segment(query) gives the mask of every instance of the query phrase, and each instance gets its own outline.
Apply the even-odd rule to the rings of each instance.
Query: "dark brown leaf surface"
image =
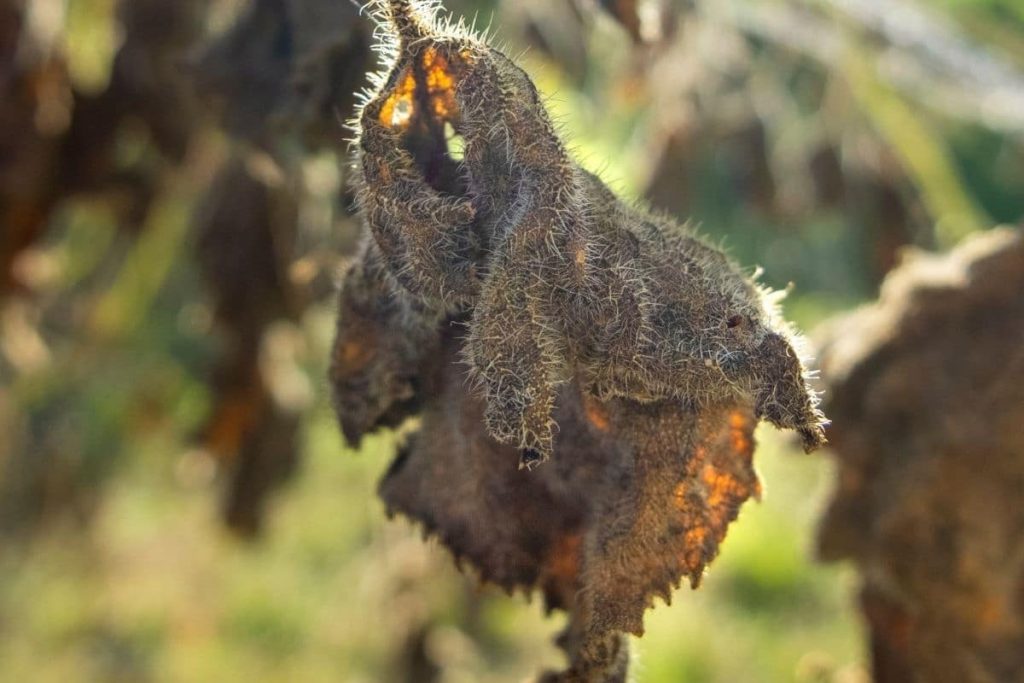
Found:
[[[360,209],[372,237],[344,282],[331,380],[342,430],[353,444],[369,431],[419,417],[379,490],[390,511],[416,520],[480,578],[511,590],[542,591],[549,606],[570,612],[570,627],[560,640],[571,661],[568,671],[544,676],[549,681],[624,681],[628,671],[627,633],[643,633],[643,613],[657,595],[666,599],[685,576],[696,587],[743,502],[760,491],[752,464],[754,427],[761,418],[798,432],[808,450],[823,442],[822,418],[785,324],[779,321],[766,294],[722,254],[685,228],[622,203],[567,155],[530,80],[515,64],[459,27],[437,25],[425,4],[399,1],[378,5],[378,18],[395,31],[392,61],[361,109],[359,124]],[[466,140],[462,160],[448,152],[452,134]]]

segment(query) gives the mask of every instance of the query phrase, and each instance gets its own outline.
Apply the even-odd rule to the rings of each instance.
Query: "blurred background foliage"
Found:
[[[340,442],[324,380],[333,328],[333,285],[359,238],[346,181],[346,131],[341,127],[369,65],[372,29],[347,0],[0,0],[0,647],[0,679],[111,681],[517,681],[558,658],[550,639],[560,622],[543,618],[540,606],[478,588],[404,521],[387,522],[373,492],[399,437],[383,434],[349,454]],[[1024,6],[1016,0],[625,0],[463,1],[447,6],[490,30],[533,74],[581,161],[622,193],[694,222],[775,288],[793,287],[786,310],[805,330],[871,297],[905,244],[945,250],[970,233],[1024,217]],[[766,486],[765,500],[746,507],[699,592],[680,591],[672,608],[657,606],[637,647],[637,681],[864,681],[864,654],[848,570],[813,563],[815,520],[831,485],[832,467],[823,457],[803,456],[769,429],[757,458]]]

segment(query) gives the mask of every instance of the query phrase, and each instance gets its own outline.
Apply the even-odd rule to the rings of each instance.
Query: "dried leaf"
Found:
[[[822,372],[831,390],[829,410],[837,417],[834,441],[839,467],[838,485],[821,530],[820,551],[826,559],[853,559],[863,575],[862,609],[871,630],[874,680],[884,683],[908,680],[986,682],[1020,680],[1024,674],[1024,535],[1024,509],[1020,505],[1024,476],[1024,239],[1019,230],[1002,229],[977,235],[947,255],[912,254],[884,283],[879,301],[836,322],[824,334]]]
[[[667,596],[685,575],[696,586],[744,500],[760,491],[751,463],[754,427],[760,417],[800,433],[808,449],[823,442],[822,417],[804,381],[804,368],[763,292],[722,255],[685,228],[625,205],[567,156],[528,77],[510,61],[457,26],[439,26],[421,3],[395,1],[377,8],[378,18],[395,28],[394,59],[361,110],[359,132],[360,207],[373,238],[345,280],[332,375],[339,418],[349,441],[415,413],[421,421],[380,485],[388,509],[417,520],[483,579],[510,589],[542,590],[549,606],[570,611],[570,628],[560,641],[570,657],[570,669],[545,681],[625,681],[628,662],[625,633],[643,633],[642,614],[655,595]],[[465,139],[463,160],[452,158],[446,138],[453,132]]]
[[[225,519],[232,528],[245,535],[254,535],[261,530],[265,497],[291,475],[297,462],[298,414],[276,402],[259,360],[266,331],[275,321],[297,316],[304,303],[287,275],[297,231],[298,207],[286,188],[260,177],[253,167],[259,167],[260,155],[251,155],[249,159],[235,158],[224,166],[197,214],[197,258],[212,299],[215,326],[224,347],[209,376],[215,406],[200,435],[204,446],[229,474],[230,483],[226,494]]]

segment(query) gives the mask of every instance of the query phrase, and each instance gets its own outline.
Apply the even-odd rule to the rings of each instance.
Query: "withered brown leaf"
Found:
[[[418,521],[449,547],[459,562],[505,589],[542,590],[549,607],[570,611],[570,627],[559,641],[569,654],[570,668],[545,680],[621,681],[629,668],[625,633],[643,633],[643,613],[655,595],[668,596],[685,575],[696,586],[743,502],[760,491],[752,465],[753,430],[760,418],[799,432],[808,450],[823,442],[822,419],[787,327],[779,321],[764,293],[719,251],[671,221],[624,204],[567,155],[528,76],[508,59],[458,26],[439,24],[425,2],[376,3],[377,17],[395,33],[389,63],[361,110],[357,128],[361,211],[372,237],[344,281],[331,378],[342,428],[352,444],[367,432],[417,414],[421,419],[380,486],[388,509]],[[454,132],[465,139],[463,160],[453,159],[446,139]]]
[[[230,528],[246,536],[256,536],[262,528],[266,498],[292,474],[298,463],[299,414],[297,410],[278,404],[259,359],[267,331],[275,321],[297,318],[306,303],[288,277],[287,269],[295,249],[299,208],[286,189],[258,176],[253,169],[255,155],[240,155],[225,163],[196,214],[196,256],[212,303],[214,327],[223,347],[209,374],[213,408],[199,435],[204,449],[214,457],[228,479],[223,515]]]
[[[829,411],[838,417],[833,444],[838,463],[838,483],[820,532],[820,551],[826,560],[853,560],[862,575],[861,607],[869,628],[874,681],[954,681],[968,683],[1021,680],[1024,675],[1024,508],[1020,505],[1024,482],[1024,235],[1020,230],[998,229],[972,236],[947,255],[908,252],[902,265],[886,278],[878,301],[830,324],[822,336],[822,373],[830,389]]]
[[[233,141],[234,152],[211,185],[196,217],[197,254],[214,310],[215,328],[224,345],[210,373],[213,409],[201,432],[204,449],[214,456],[226,476],[224,518],[233,529],[251,537],[261,529],[268,494],[280,487],[299,463],[299,405],[291,405],[274,391],[273,372],[264,358],[277,322],[298,320],[315,294],[313,283],[299,283],[292,268],[311,263],[304,245],[311,241],[300,217],[310,205],[301,170],[308,151],[340,150],[344,144],[337,132],[338,118],[352,115],[356,94],[373,62],[368,27],[360,20],[358,7],[349,3],[318,0],[254,0],[240,13],[233,25],[194,53],[192,76],[199,91],[218,114],[221,126]]]

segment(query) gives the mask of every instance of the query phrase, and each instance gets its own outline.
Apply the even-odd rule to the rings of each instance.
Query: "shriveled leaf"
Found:
[[[482,578],[509,589],[541,590],[550,606],[567,609],[572,618],[561,641],[571,667],[545,681],[623,682],[629,665],[625,633],[642,633],[644,609],[687,577],[695,587],[743,502],[760,491],[752,465],[754,425],[762,418],[799,433],[807,449],[823,442],[822,417],[805,382],[805,370],[767,297],[729,259],[687,229],[623,203],[567,155],[528,76],[510,60],[458,27],[438,25],[420,2],[377,3],[378,18],[394,29],[393,60],[361,110],[357,132],[361,211],[372,237],[344,285],[332,378],[340,420],[349,439],[413,413],[421,420],[380,486],[387,508],[419,522]],[[448,151],[451,133],[465,139],[461,159]]]

